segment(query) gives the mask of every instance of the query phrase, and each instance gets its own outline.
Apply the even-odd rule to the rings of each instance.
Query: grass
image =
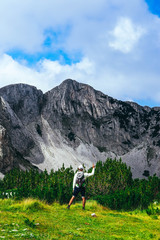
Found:
[[[60,205],[56,203],[48,205],[38,200],[28,199],[19,202],[9,199],[5,200],[0,200],[0,239],[37,239],[41,240],[66,239],[82,239],[101,240],[106,239],[110,240],[117,239],[123,239],[127,240],[132,239],[141,239],[145,240],[150,239],[155,239],[160,240],[160,215],[149,215],[144,211],[120,212],[110,210],[99,205],[94,201],[87,201],[86,205],[86,209],[84,212],[82,209],[81,203],[77,203],[71,206],[70,210],[66,209],[66,205]],[[96,213],[96,217],[91,216],[92,213]]]

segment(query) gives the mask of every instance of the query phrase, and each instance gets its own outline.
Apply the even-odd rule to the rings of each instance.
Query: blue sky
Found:
[[[147,6],[148,4],[149,11],[156,15],[160,16],[160,1],[158,0],[146,0]]]
[[[90,85],[106,94],[118,99],[126,101],[135,101],[141,105],[156,106],[160,106],[160,65],[159,61],[160,53],[160,1],[156,0],[90,0],[86,1],[82,0],[33,0],[22,1],[20,0],[1,0],[0,5],[0,87],[16,83],[24,83],[33,85],[45,92],[60,84],[64,79],[71,78]]]

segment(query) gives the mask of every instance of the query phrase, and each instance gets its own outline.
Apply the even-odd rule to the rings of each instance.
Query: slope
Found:
[[[148,216],[145,211],[123,212],[112,211],[104,208],[93,201],[88,201],[86,207],[85,211],[81,210],[81,203],[76,203],[69,211],[65,205],[60,205],[55,203],[52,205],[47,205],[44,203],[37,200],[28,199],[20,202],[16,202],[12,200],[0,200],[1,219],[0,222],[0,239],[37,239],[41,240],[60,239],[93,239],[97,240],[108,239],[122,239],[126,240],[133,239],[144,240],[153,239],[158,240],[160,237],[160,227],[159,216]],[[96,213],[96,217],[91,216],[92,213]]]

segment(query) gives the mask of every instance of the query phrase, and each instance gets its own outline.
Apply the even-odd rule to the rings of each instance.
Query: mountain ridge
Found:
[[[2,101],[5,101],[8,108],[4,107],[6,113],[1,110],[0,119],[0,125],[5,129],[7,134],[10,138],[13,146],[31,166],[36,166],[42,170],[47,169],[48,171],[59,168],[63,163],[67,166],[72,165],[75,170],[79,163],[84,163],[88,168],[94,162],[100,160],[104,161],[107,157],[120,158],[130,166],[134,177],[144,177],[144,172],[153,175],[154,173],[159,174],[160,167],[160,163],[159,159],[160,155],[159,151],[160,143],[159,137],[160,121],[160,108],[156,107],[151,108],[147,106],[143,107],[133,102],[124,102],[113,98],[101,92],[86,84],[80,83],[71,79],[67,79],[58,86],[45,93],[33,86],[22,84],[10,85],[0,89],[0,94]],[[11,120],[7,123],[4,119],[5,114]],[[0,169],[2,173],[8,172],[7,169]],[[1,157],[0,162],[4,162]]]

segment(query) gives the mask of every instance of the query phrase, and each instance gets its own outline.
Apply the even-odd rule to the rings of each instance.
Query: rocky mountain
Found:
[[[48,170],[60,168],[64,162],[65,168],[71,165],[75,170],[80,163],[84,163],[88,169],[92,163],[100,160],[104,161],[108,157],[120,159],[120,158],[130,166],[134,177],[141,178],[150,175],[156,174],[160,177],[160,108],[156,108],[143,107],[133,102],[127,102],[119,101],[92,88],[91,86],[68,79],[61,84],[50,91],[44,94],[39,90],[32,86],[21,84],[10,85],[0,89],[0,172],[4,174],[12,168],[16,166],[25,169],[35,166],[42,170],[46,169]]]

